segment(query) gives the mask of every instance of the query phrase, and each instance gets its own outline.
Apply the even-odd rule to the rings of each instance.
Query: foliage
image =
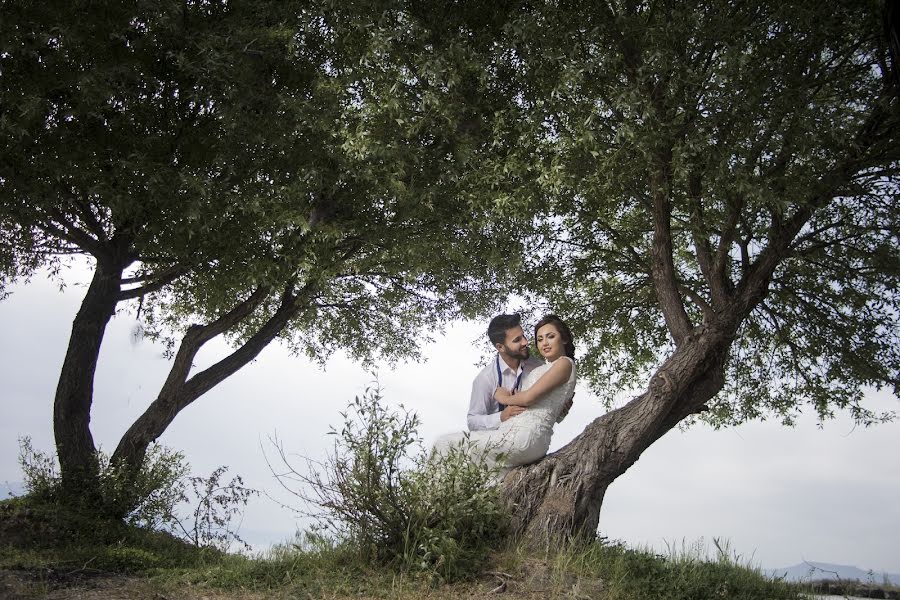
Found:
[[[97,461],[100,466],[100,503],[81,507],[97,513],[123,519],[131,525],[155,529],[172,522],[176,505],[186,499],[184,492],[184,479],[189,468],[182,453],[154,444],[145,456],[142,466],[135,472],[127,472],[110,462],[108,455],[98,451]],[[29,496],[40,502],[59,503],[66,500],[56,462],[53,456],[33,448],[30,437],[26,436],[19,440],[19,463],[22,471],[25,488]]]
[[[309,291],[303,307],[286,336],[298,351],[322,359],[339,346],[361,358],[406,356],[416,350],[408,337],[398,344],[389,331],[413,329],[451,314],[479,314],[493,296],[485,292],[509,269],[497,236],[505,224],[489,222],[468,203],[477,192],[466,168],[477,162],[480,143],[470,132],[489,126],[479,118],[495,112],[487,97],[475,103],[479,50],[448,39],[446,54],[438,53],[436,29],[447,27],[440,14],[406,12],[392,3],[337,6],[330,2],[257,2],[250,6],[224,2],[176,4],[148,1],[109,9],[67,4],[7,2],[2,35],[3,105],[21,107],[0,121],[0,227],[4,233],[2,247],[15,265],[4,271],[8,278],[27,277],[39,265],[59,265],[60,258],[76,252],[104,259],[120,256],[129,270],[121,285],[146,321],[146,333],[169,339],[192,324],[222,316],[261,285],[271,289],[265,301],[229,335],[249,338],[276,309],[285,289]],[[447,12],[446,17],[483,24],[484,14]]]
[[[98,452],[100,468],[100,487],[103,505],[101,510],[107,514],[124,517],[129,524],[150,529],[159,529],[174,519],[177,505],[186,500],[185,493],[185,479],[190,469],[182,453],[154,443],[149,449],[139,469],[135,471],[113,463],[105,453]]]
[[[29,495],[15,498],[0,503],[0,532],[4,541],[3,560],[7,567],[17,565],[28,568],[58,569],[77,578],[101,571],[126,572],[145,572],[151,568],[185,566],[199,558],[199,553],[191,546],[166,533],[135,526],[99,513],[91,507],[77,507],[70,503],[49,502]]]
[[[464,448],[454,449],[445,455],[427,457],[416,434],[418,419],[414,414],[385,407],[379,387],[373,387],[355,399],[342,414],[345,421],[342,429],[330,431],[336,438],[333,452],[321,463],[307,459],[307,469],[299,471],[290,465],[282,447],[276,446],[288,472],[278,474],[279,481],[306,504],[323,529],[351,548],[365,561],[424,572],[449,581],[478,569],[489,549],[497,545],[504,533],[505,511],[500,502],[495,483],[496,472],[468,456]]]
[[[490,32],[503,25],[503,7],[458,11],[453,2],[423,10],[390,2],[336,4],[332,2],[170,2],[146,0],[109,7],[88,3],[5,2],[0,34],[1,106],[17,106],[0,117],[0,286],[46,267],[65,281],[64,266],[71,255],[89,256],[95,273],[76,321],[56,393],[55,432],[62,474],[92,482],[90,415],[93,373],[107,321],[117,309],[127,307],[141,317],[144,334],[165,340],[175,361],[158,399],[119,442],[113,457],[136,467],[149,442],[157,439],[180,410],[255,358],[268,343],[281,337],[297,352],[322,361],[339,348],[363,362],[414,356],[429,332],[453,317],[483,315],[498,307],[517,260],[507,252],[508,220],[493,220],[480,201],[487,184],[475,167],[497,152],[484,140],[512,129],[501,119],[509,100],[495,87],[483,94],[483,55],[490,49]],[[205,370],[192,373],[193,359],[202,345],[219,335],[231,340],[235,350]]]
[[[569,571],[586,575],[591,574],[606,582],[606,598],[658,598],[662,599],[725,598],[743,599],[770,598],[792,599],[801,597],[796,589],[783,582],[770,580],[763,576],[758,568],[741,561],[739,557],[720,552],[712,559],[706,557],[702,540],[683,552],[674,552],[665,557],[645,549],[630,549],[620,542],[610,543],[599,541],[582,548],[562,552],[556,560],[565,559]]]
[[[32,497],[46,501],[52,501],[58,493],[59,475],[56,463],[53,457],[33,447],[30,436],[19,437],[19,451],[18,460],[23,477],[23,481],[26,492]]]
[[[477,460],[477,453],[464,442],[454,447],[439,455],[431,456],[428,461],[410,474],[410,500],[414,503],[411,509],[406,544],[407,562],[418,561],[418,569],[435,571],[442,579],[450,580],[466,574],[476,573],[482,568],[487,550],[500,546],[506,535],[507,509],[500,499],[498,491],[499,480],[495,469],[489,469]]]
[[[553,598],[580,597],[613,600],[724,598],[747,599],[765,598],[791,600],[802,598],[805,591],[785,582],[766,578],[758,568],[739,558],[718,554],[711,557],[696,552],[661,555],[645,549],[632,549],[619,542],[611,543],[601,540],[543,555],[530,554],[517,547],[505,548],[486,557],[479,578],[436,584],[409,579],[404,580],[383,569],[373,569],[357,556],[349,556],[343,546],[326,544],[321,539],[314,543],[304,542],[277,546],[268,553],[253,560],[223,560],[208,567],[188,570],[180,576],[192,584],[231,589],[261,589],[275,591],[303,590],[311,595],[328,593],[336,597],[384,596],[403,598],[443,598],[480,597],[502,588],[504,597],[515,598],[549,597]],[[703,546],[702,541],[691,548]],[[498,588],[498,580],[505,584]]]
[[[61,480],[54,457],[33,448],[30,437],[20,438],[19,460],[29,501],[48,506],[72,505],[75,511],[82,511],[99,519],[107,518],[150,531],[165,532],[197,547],[227,551],[235,541],[249,550],[248,545],[240,538],[232,520],[241,515],[250,497],[259,491],[245,487],[239,475],[227,483],[220,481],[228,467],[220,466],[207,477],[188,476],[190,468],[181,453],[157,444],[151,446],[137,472],[112,463],[106,453],[98,452],[100,491],[99,502],[87,504],[66,501]]]
[[[558,11],[549,2],[532,5],[510,22],[496,52],[498,69],[505,67],[527,113],[520,143],[532,159],[519,165],[517,174],[535,177],[541,191],[515,198],[536,249],[523,282],[534,302],[566,316],[581,344],[580,371],[610,404],[621,392],[642,386],[678,340],[667,319],[683,310],[689,330],[705,326],[729,328],[740,319],[728,359],[725,391],[715,399],[705,417],[718,426],[773,414],[788,424],[805,405],[824,418],[844,408],[861,424],[882,419],[861,404],[865,388],[887,386],[900,396],[900,269],[897,196],[900,191],[900,123],[897,85],[891,82],[879,1],[829,6],[813,2],[743,4],[727,0],[709,2],[577,3]]]
[[[31,527],[37,544],[25,544],[21,539],[4,536],[6,543],[0,549],[0,567],[5,573],[4,585],[12,585],[16,574],[21,574],[21,597],[44,596],[60,588],[68,595],[75,595],[85,586],[96,585],[96,575],[116,573],[139,577],[110,578],[104,588],[107,594],[124,597],[153,595],[186,597],[221,596],[226,590],[245,595],[249,591],[269,597],[326,597],[335,598],[386,597],[403,599],[481,597],[498,587],[498,578],[506,584],[505,598],[588,597],[604,600],[723,598],[799,599],[806,590],[764,578],[756,569],[719,556],[711,559],[701,555],[660,555],[600,541],[539,557],[511,548],[490,554],[482,563],[482,572],[475,578],[436,585],[433,581],[403,577],[360,560],[359,555],[314,535],[278,546],[258,556],[225,554],[198,548],[141,528],[128,528],[120,523],[114,535],[104,538],[59,536],[45,526],[50,520],[61,524],[64,518],[46,513],[46,506],[21,507],[21,499],[0,502],[0,532],[7,533],[14,524],[20,532],[25,518],[33,525],[42,519],[45,528]],[[106,529],[106,525],[95,520],[84,522],[84,529]],[[128,593],[133,584],[141,593]]]

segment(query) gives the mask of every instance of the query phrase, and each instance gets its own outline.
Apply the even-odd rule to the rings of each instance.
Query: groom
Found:
[[[473,381],[471,398],[467,419],[469,431],[497,429],[501,422],[514,417],[524,411],[524,407],[500,405],[494,398],[494,393],[497,387],[503,387],[514,392],[520,389],[523,379],[536,367],[544,363],[540,360],[529,356],[529,343],[521,325],[521,320],[519,314],[502,314],[493,318],[488,327],[488,337],[497,352],[485,368],[481,370]],[[570,397],[559,418],[560,421],[568,412],[573,402]]]

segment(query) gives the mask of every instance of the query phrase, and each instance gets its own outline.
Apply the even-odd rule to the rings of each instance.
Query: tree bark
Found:
[[[132,261],[130,257],[115,256],[98,258],[91,283],[73,322],[72,331],[58,383],[55,397],[53,419],[55,440],[63,488],[81,496],[95,488],[97,470],[96,449],[90,430],[90,413],[92,402],[94,376],[102,341],[107,324],[114,313],[120,291],[120,284],[124,270]]]
[[[120,440],[112,457],[112,463],[124,469],[124,473],[134,473],[140,468],[150,444],[160,437],[178,414],[203,394],[254,359],[286,326],[303,305],[299,300],[299,296],[284,292],[278,309],[253,336],[227,357],[192,377],[188,378],[194,358],[202,346],[209,340],[233,327],[252,313],[266,297],[268,289],[260,288],[246,300],[215,321],[203,326],[195,325],[190,327],[183,338],[168,377],[158,396],[145,411],[129,428]]]

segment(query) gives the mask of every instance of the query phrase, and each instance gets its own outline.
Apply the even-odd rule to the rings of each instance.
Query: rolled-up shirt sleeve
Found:
[[[497,403],[493,396],[496,386],[495,380],[483,371],[473,380],[469,410],[467,416],[468,429],[472,431],[494,429],[498,428],[501,422],[499,408]]]

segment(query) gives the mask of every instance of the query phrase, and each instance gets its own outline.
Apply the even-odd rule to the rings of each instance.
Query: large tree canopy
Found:
[[[0,265],[9,280],[77,251],[96,261],[96,274],[75,323],[55,402],[57,444],[64,475],[89,466],[94,447],[88,428],[93,371],[106,323],[120,302],[136,302],[152,334],[173,336],[173,369],[158,398],[122,439],[116,457],[134,463],[181,409],[247,362],[279,334],[314,357],[343,346],[362,359],[414,353],[405,331],[427,320],[484,314],[517,269],[519,291],[561,313],[577,332],[582,354],[578,368],[605,397],[649,381],[643,394],[592,423],[571,444],[539,463],[510,473],[505,483],[517,530],[544,541],[595,531],[604,492],[658,437],[697,414],[723,425],[773,413],[788,422],[800,407],[810,406],[823,417],[845,407],[863,424],[880,419],[861,402],[864,386],[900,386],[897,195],[900,160],[898,88],[880,5],[871,1],[833,6],[810,2],[609,2],[420,3],[234,2],[144,2],[123,6],[5,2],[0,30],[0,232]],[[203,372],[191,373],[192,359],[201,345],[220,333],[233,336],[235,352]]]
[[[509,28],[500,60],[518,65],[521,104],[528,107],[533,159],[517,165],[524,172],[536,173],[548,203],[523,201],[537,216],[534,238],[541,248],[531,262],[529,287],[571,322],[584,353],[578,367],[604,396],[650,381],[644,394],[596,421],[572,443],[538,465],[520,470],[507,480],[508,497],[518,505],[519,527],[542,539],[594,531],[605,488],[665,432],[696,414],[721,425],[773,414],[788,422],[805,405],[824,417],[844,407],[861,423],[885,417],[868,411],[862,402],[865,386],[887,386],[900,396],[900,253],[897,196],[900,170],[900,109],[878,2],[842,4],[760,2],[748,4],[724,1],[680,3],[636,2],[569,3],[564,11],[542,3],[523,13]]]
[[[328,2],[144,2],[123,4],[3,2],[0,56],[3,84],[0,100],[0,224],[4,281],[27,276],[43,264],[59,267],[66,254],[87,254],[95,263],[94,278],[75,321],[55,398],[54,426],[63,479],[78,491],[96,467],[89,424],[94,370],[107,321],[122,302],[138,309],[150,333],[170,339],[174,366],[156,399],[122,437],[112,459],[135,466],[180,410],[244,365],[279,335],[289,340],[297,350],[321,359],[338,347],[363,360],[416,354],[414,331],[430,328],[453,316],[482,314],[503,296],[495,290],[513,267],[504,251],[506,223],[488,219],[472,199],[483,182],[471,166],[483,162],[487,136],[502,138],[504,125],[490,126],[495,114],[515,108],[483,81],[479,55],[488,46],[492,29],[483,12],[402,11],[385,2],[339,8]],[[199,347],[218,335],[232,336],[235,351],[202,372],[191,372]],[[486,36],[460,35],[476,17]]]
[[[552,181],[570,204],[559,211],[565,219],[552,235],[553,255],[566,257],[563,280],[576,282],[576,293],[549,292],[588,335],[587,363],[595,383],[634,384],[657,359],[659,347],[728,311],[736,301],[746,304],[728,365],[728,388],[710,405],[716,422],[736,422],[771,410],[789,420],[796,406],[809,403],[824,417],[834,407],[850,407],[861,422],[874,417],[859,404],[862,386],[900,386],[897,308],[898,296],[897,124],[877,3],[830,11],[811,5],[756,4],[753,8],[721,3],[605,13],[611,26],[584,25],[582,44],[559,60],[562,71],[578,75],[560,85],[547,120],[558,136],[551,151],[566,172]],[[769,280],[760,300],[739,297],[755,275]],[[568,31],[572,22],[556,23]]]

